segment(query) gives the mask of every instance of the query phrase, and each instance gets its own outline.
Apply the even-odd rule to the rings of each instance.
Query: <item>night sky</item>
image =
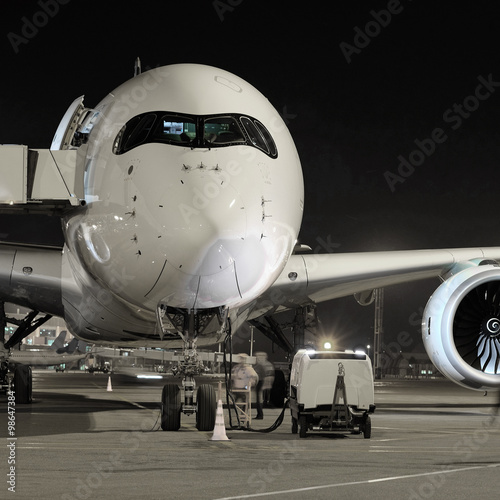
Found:
[[[135,57],[140,56],[143,69],[183,62],[209,64],[233,72],[257,87],[283,115],[295,140],[303,166],[306,192],[305,215],[300,240],[317,251],[339,252],[500,245],[497,229],[500,142],[497,124],[500,116],[499,20],[500,4],[493,2],[431,2],[403,0],[361,2],[272,2],[259,0],[141,1],[134,8],[117,1],[12,1],[3,6],[0,27],[2,70],[0,101],[0,143],[21,143],[40,148],[48,147],[62,115],[73,99],[85,93],[85,104],[92,107],[119,84],[133,76]],[[334,331],[342,349],[371,341],[374,308],[361,308],[349,297],[318,308],[325,330]],[[387,342],[406,330],[420,343],[415,317],[438,282],[386,289],[385,322]],[[0,230],[5,238],[12,229],[3,219]]]

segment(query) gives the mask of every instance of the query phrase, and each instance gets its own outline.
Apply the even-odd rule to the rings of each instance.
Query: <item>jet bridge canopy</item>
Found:
[[[51,213],[61,209],[84,204],[83,185],[83,172],[79,172],[78,164],[83,165],[83,161],[77,163],[78,150],[62,150],[30,149],[25,145],[0,145],[0,212],[31,211],[41,213]]]

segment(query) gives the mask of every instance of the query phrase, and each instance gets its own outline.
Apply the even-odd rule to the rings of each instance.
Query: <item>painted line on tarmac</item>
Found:
[[[500,463],[481,466],[477,466],[454,469],[406,475],[397,476],[375,479],[342,483],[338,483],[316,486],[293,489],[262,493],[251,494],[220,498],[214,500],[235,500],[279,495],[305,492],[331,488],[341,487],[392,481],[404,479],[430,476],[475,470],[500,467]]]
[[[121,400],[127,403],[137,407],[141,409],[150,409],[146,407],[141,405],[140,404],[127,399],[122,396],[115,394],[113,394],[114,399]],[[100,389],[104,389],[104,387],[98,385],[94,382],[92,382],[92,384]]]

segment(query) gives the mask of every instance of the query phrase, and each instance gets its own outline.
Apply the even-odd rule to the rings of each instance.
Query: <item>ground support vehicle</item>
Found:
[[[371,438],[371,423],[370,414],[375,411],[373,374],[371,361],[365,353],[299,350],[293,359],[290,383],[290,407],[292,419],[292,433],[299,433],[301,438],[305,437],[309,431],[330,432],[339,432],[361,434],[366,438]]]

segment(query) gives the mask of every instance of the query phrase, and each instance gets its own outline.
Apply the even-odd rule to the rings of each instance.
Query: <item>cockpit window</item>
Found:
[[[120,155],[140,145],[151,143],[162,143],[193,148],[214,148],[241,145],[246,145],[258,148],[272,158],[277,158],[277,150],[274,142],[270,134],[264,125],[251,117],[231,114],[224,115],[196,116],[157,111],[138,115],[127,122],[118,133],[113,146],[113,153]]]
[[[156,124],[151,139],[147,142],[158,142],[190,146],[196,137],[196,122],[194,119],[177,115],[165,114],[159,117]]]
[[[144,143],[150,132],[156,118],[156,114],[146,114],[135,117],[126,124],[120,131],[116,139],[115,138],[114,150],[120,150],[121,152],[125,152],[143,143]]]
[[[256,120],[255,119],[254,123],[256,127],[259,131],[264,139],[264,140],[268,147],[270,156],[274,157],[277,156],[277,149],[273,139],[269,132],[263,124]]]
[[[269,148],[264,139],[262,135],[255,125],[254,121],[247,117],[242,117],[241,120],[248,134],[253,145],[258,148],[269,154]]]
[[[240,144],[245,144],[246,140],[240,127],[235,119],[231,116],[221,116],[219,117],[212,117],[204,119],[204,141],[207,146]]]

